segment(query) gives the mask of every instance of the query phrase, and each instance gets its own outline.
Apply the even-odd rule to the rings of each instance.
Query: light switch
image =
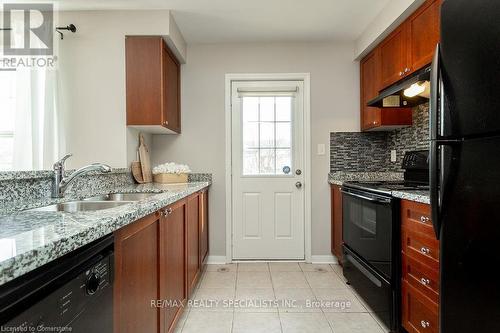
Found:
[[[317,147],[317,155],[325,155],[325,144],[318,144]]]
[[[397,160],[397,151],[395,150],[391,150],[391,156],[390,158],[391,162],[396,162]]]

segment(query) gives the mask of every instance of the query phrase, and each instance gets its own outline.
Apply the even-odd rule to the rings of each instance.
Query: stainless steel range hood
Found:
[[[379,96],[371,100],[367,104],[367,106],[383,108],[391,108],[413,107],[428,102],[430,94],[430,66],[420,70],[380,92]]]

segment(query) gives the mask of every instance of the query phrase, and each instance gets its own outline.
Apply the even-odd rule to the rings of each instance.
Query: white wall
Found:
[[[125,35],[158,35],[167,36],[170,30],[174,31],[174,39],[170,44],[177,43],[178,47],[175,53],[185,57],[186,48],[185,43],[171,18],[168,10],[149,11],[67,11],[58,13],[58,25],[75,24],[78,30],[75,34],[65,33],[65,39],[59,42],[59,85],[60,107],[64,113],[66,125],[66,141],[67,151],[75,154],[68,162],[69,168],[74,168],[97,161],[107,163],[114,167],[128,167],[130,161],[135,159],[135,151],[137,144],[137,132],[126,128],[125,67]]]
[[[425,0],[391,0],[366,28],[356,42],[354,58],[359,60],[368,53],[387,36],[419,7]]]
[[[359,131],[359,65],[351,59],[355,48],[353,43],[324,43],[274,44],[242,44],[188,45],[189,62],[182,66],[182,134],[177,136],[153,135],[153,164],[171,161],[189,164],[194,171],[212,172],[214,181],[210,194],[210,255],[221,256],[225,255],[225,113],[225,73],[266,73],[307,72],[311,74],[311,94],[312,194],[312,255],[330,255],[330,197],[327,176],[329,169],[329,152],[322,156],[315,155],[317,143],[322,143],[329,147],[329,132],[334,131]]]

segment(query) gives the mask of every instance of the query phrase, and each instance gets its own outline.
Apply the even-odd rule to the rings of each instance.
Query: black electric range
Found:
[[[400,210],[399,199],[392,198],[392,191],[429,190],[429,184],[428,151],[412,151],[405,154],[402,165],[404,172],[404,181],[353,181],[345,182],[342,187],[343,221],[343,272],[350,285],[358,292],[381,320],[393,332],[400,332],[400,283],[401,275],[399,262],[400,254]]]

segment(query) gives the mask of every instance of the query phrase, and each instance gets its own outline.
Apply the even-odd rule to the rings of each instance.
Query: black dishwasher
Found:
[[[112,234],[89,244],[4,285],[0,286],[0,332],[36,332],[113,333],[113,247],[114,243]]]

